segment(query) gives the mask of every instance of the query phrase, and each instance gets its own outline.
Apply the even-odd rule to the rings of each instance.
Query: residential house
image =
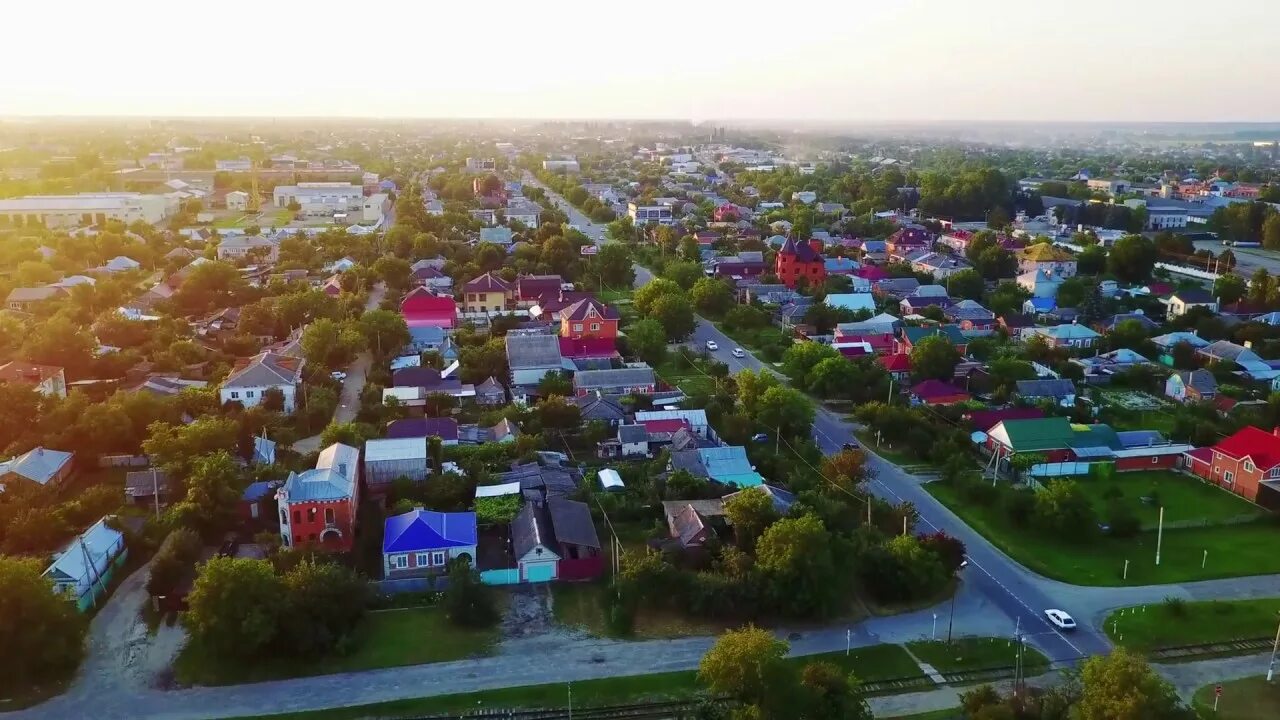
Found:
[[[48,449],[38,446],[7,461],[0,462],[0,491],[11,485],[17,487],[19,483],[31,483],[43,487],[59,487],[74,473],[74,453]]]
[[[1122,323],[1130,321],[1136,322],[1145,330],[1149,332],[1160,328],[1159,324],[1146,315],[1140,310],[1130,313],[1119,313],[1095,322],[1092,326],[1096,331],[1106,334],[1113,331]]]
[[[323,293],[331,297],[338,297],[343,291],[343,289],[339,275],[335,274],[326,278],[320,288]]]
[[[1091,357],[1073,358],[1069,361],[1083,368],[1086,382],[1106,381],[1111,376],[1138,366],[1153,364],[1150,360],[1135,351],[1125,348],[1121,348],[1116,350]]]
[[[1219,304],[1216,298],[1207,290],[1200,288],[1195,288],[1177,291],[1169,297],[1167,305],[1168,315],[1171,318],[1183,315],[1193,308],[1198,307],[1205,307],[1212,313],[1216,314],[1219,308]]]
[[[1038,269],[1019,274],[1016,280],[1018,286],[1030,293],[1033,298],[1056,298],[1059,290],[1065,278],[1053,270],[1049,269]]]
[[[809,287],[816,287],[825,281],[826,273],[820,241],[800,242],[788,238],[777,253],[775,264],[775,273],[781,282],[789,288],[795,288],[800,278],[805,278]]]
[[[1064,347],[1075,348],[1090,348],[1094,346],[1100,335],[1087,327],[1082,325],[1072,324],[1062,324],[1049,327],[1035,327],[1030,330],[1030,335],[1043,337],[1051,347],[1060,348]]]
[[[557,297],[560,293],[564,282],[559,275],[524,275],[518,276],[511,291],[516,307],[526,309],[538,304],[546,297]]]
[[[794,191],[791,197],[792,201],[802,203],[807,205],[812,204],[816,201],[817,197],[816,193],[812,191]]]
[[[965,299],[943,309],[944,318],[950,322],[957,324],[962,330],[969,330],[978,329],[982,330],[991,329],[996,325],[995,314],[976,301]]]
[[[888,313],[882,313],[866,320],[847,323],[839,323],[834,330],[837,338],[844,335],[892,334],[901,324],[900,319]]]
[[[408,326],[410,340],[405,350],[415,353],[430,352],[439,352],[448,338],[445,328],[427,325]]]
[[[934,379],[928,379],[913,386],[910,391],[911,400],[913,404],[939,405],[947,405],[965,402],[971,399],[971,395],[966,391],[949,383]]]
[[[741,446],[722,446],[692,450],[676,451],[671,454],[671,470],[686,470],[695,476],[704,478],[725,484],[731,484],[740,487],[753,487],[763,483],[763,478],[757,473],[747,457],[745,448]]]
[[[169,496],[169,477],[167,472],[153,467],[147,470],[127,472],[125,476],[124,493],[126,503],[142,507],[148,510],[167,505]]]
[[[459,441],[459,426],[455,418],[445,417],[418,417],[414,418],[403,418],[389,422],[386,428],[386,437],[390,439],[402,439],[439,437],[443,446],[457,445]]]
[[[647,457],[649,452],[649,433],[644,425],[636,424],[622,424],[617,427],[616,437],[599,443],[598,456],[605,458],[634,458]]]
[[[908,258],[913,271],[932,274],[935,279],[941,280],[964,270],[972,269],[972,265],[962,257],[955,255],[933,252],[924,252]]]
[[[620,316],[617,310],[592,298],[584,298],[559,311],[561,356],[574,360],[602,360],[617,358],[616,341]]]
[[[851,258],[843,257],[826,257],[824,260],[824,268],[827,275],[843,275],[850,276],[851,280],[855,280],[855,291],[858,291],[857,286],[865,287],[865,291],[870,292],[870,283],[862,278],[857,278],[852,274],[861,267],[861,264]]]
[[[261,403],[268,390],[277,389],[283,394],[283,412],[292,413],[296,405],[295,398],[300,385],[305,359],[264,351],[248,359],[239,360],[221,386],[219,391],[221,403],[238,402],[245,407],[252,407]]]
[[[838,326],[832,342],[832,347],[847,356],[860,356],[866,354],[885,356],[893,353],[895,344],[893,333],[877,333],[851,334],[842,332]],[[846,352],[846,348],[855,348],[865,346],[866,352]]]
[[[428,264],[417,266],[424,261],[419,261],[411,271],[411,283],[417,286],[422,286],[436,293],[444,294],[452,292],[453,282],[452,278],[444,274],[440,269]]]
[[[961,355],[966,354],[969,338],[964,335],[958,326],[952,325],[942,325],[931,327],[906,327],[902,329],[902,333],[895,352],[910,354],[916,344],[926,337],[939,336],[946,338],[954,346]]]
[[[429,440],[425,435],[405,437],[392,437],[366,440],[363,456],[364,481],[370,492],[385,490],[397,479],[402,477],[414,483],[424,483],[430,471],[428,459]],[[453,436],[452,445],[457,445],[458,429],[454,420],[452,430]]]
[[[710,540],[718,536],[716,527],[725,525],[725,515],[724,500],[720,498],[715,499],[663,501],[663,507],[671,539],[682,548],[698,548],[703,546]]]
[[[416,508],[409,512],[389,517],[384,522],[382,554],[385,579],[428,576],[445,573],[451,560],[459,559],[474,566],[477,553],[478,539],[476,516],[474,512],[443,513]]]
[[[1004,329],[1011,338],[1020,338],[1023,332],[1035,326],[1034,318],[1030,315],[1021,313],[1009,313],[1001,316],[998,320],[998,326]]]
[[[487,406],[500,406],[506,404],[506,392],[504,387],[491,375],[490,377],[474,387],[476,393],[475,400],[478,405]]]
[[[673,410],[661,410],[639,411],[635,412],[634,417],[635,421],[642,424],[651,420],[683,419],[687,421],[690,429],[699,436],[711,440],[718,439],[710,426],[705,409],[675,409]]]
[[[919,315],[928,307],[937,307],[944,310],[952,304],[951,298],[944,296],[917,296],[913,295],[901,300],[899,304],[899,310],[904,316]]]
[[[508,333],[505,342],[512,387],[535,387],[548,373],[565,369],[558,337],[552,335],[534,334],[533,335]]]
[[[575,373],[573,380],[575,395],[580,396],[599,393],[608,394],[643,394],[653,392],[656,388],[656,376],[652,368],[647,367],[629,367],[617,369],[586,370]]]
[[[885,243],[887,253],[892,257],[902,259],[914,252],[929,250],[932,246],[934,241],[934,235],[925,228],[920,226],[906,226],[894,232]]]
[[[459,399],[474,396],[474,386],[463,384],[454,372],[456,368],[452,366],[443,371],[428,367],[415,366],[398,369],[392,373],[392,386],[384,390],[384,401],[387,396],[386,393],[394,390],[411,389],[418,391],[401,397],[399,393],[395,396],[413,406],[425,406],[425,402],[414,402],[421,400],[432,394],[442,394]]]
[[[1180,402],[1193,402],[1212,401],[1217,395],[1217,382],[1212,373],[1204,369],[1198,369],[1191,371],[1178,371],[1169,376],[1165,384],[1164,395]]]
[[[966,417],[973,429],[977,431],[986,432],[999,423],[1006,420],[1013,420],[1039,418],[1044,417],[1044,411],[1035,407],[1010,407],[992,410],[980,410],[969,413]]]
[[[458,430],[459,443],[465,444],[508,443],[513,442],[519,437],[520,433],[518,426],[507,418],[502,418],[495,424],[488,427],[477,425],[459,425]]]
[[[1056,311],[1056,298],[1052,297],[1031,297],[1024,301],[1021,309],[1023,313],[1047,321],[1050,315]]]
[[[277,262],[279,258],[279,244],[261,236],[243,234],[225,236],[219,243],[217,249],[217,256],[219,260],[234,261],[252,258],[262,262],[273,263]]]
[[[511,284],[492,273],[486,273],[465,284],[463,290],[463,308],[465,312],[474,313],[501,312],[507,310],[512,293]]]
[[[447,294],[437,294],[426,287],[418,286],[409,291],[401,302],[401,313],[410,329],[417,327],[431,327],[445,329],[455,328],[457,321],[457,306],[452,296]]]
[[[1040,271],[1046,271],[1065,279],[1077,275],[1077,263],[1072,254],[1048,243],[1036,243],[1025,248],[1016,253],[1019,265],[1019,272],[1022,274]]]
[[[44,572],[43,577],[51,582],[55,593],[66,596],[75,602],[77,609],[84,612],[95,606],[98,600],[109,588],[115,572],[128,559],[123,533],[107,525],[108,517],[103,517],[71,541],[54,556],[52,562]]]
[[[610,427],[616,427],[625,421],[626,413],[620,402],[612,398],[598,393],[581,396],[575,396],[573,400],[580,410],[583,423],[597,420],[608,423]]]
[[[12,289],[6,299],[6,306],[11,310],[28,313],[33,312],[42,305],[58,298],[66,297],[68,293],[64,287],[48,286],[46,287],[21,287]]]
[[[1258,381],[1270,381],[1280,377],[1280,370],[1276,366],[1280,364],[1275,361],[1265,361],[1248,346],[1242,346],[1226,340],[1219,340],[1196,350],[1198,356],[1209,362],[1223,363],[1239,368],[1236,373]]]
[[[1169,442],[1155,431],[1118,432],[1103,424],[1074,426],[1066,416],[1040,418],[1003,420],[988,430],[985,445],[988,450],[998,454],[1002,467],[1006,466],[1009,457],[1018,453],[1034,453],[1044,456],[1046,463],[1073,462],[1114,462],[1116,470],[1123,471],[1173,468],[1177,466],[1183,454],[1193,448],[1189,445]]]
[[[583,503],[560,497],[549,497],[545,503],[529,502],[522,507],[511,526],[512,543],[520,582],[545,582],[555,580],[583,580],[595,578],[603,571],[602,547],[588,507]]]
[[[142,267],[140,262],[126,256],[120,255],[111,259],[97,269],[102,272],[115,274],[114,273],[126,272],[139,269]]]
[[[276,498],[280,514],[280,533],[284,547],[317,545],[342,551],[350,551],[353,546],[359,493],[358,479],[360,455],[359,449],[335,442],[320,452],[314,468],[301,473],[291,472],[277,493]]]
[[[268,499],[272,499],[276,489],[276,483],[269,481],[260,481],[249,484],[242,493],[237,506],[237,513],[242,523],[255,525],[268,518],[274,510],[268,509]]]
[[[912,369],[910,355],[905,353],[895,353],[897,354],[882,355],[878,357],[878,360],[889,374],[893,380],[900,383],[906,380],[910,375]]]
[[[55,366],[39,365],[18,361],[11,361],[0,366],[0,382],[31,387],[39,393],[47,397],[65,398],[67,393],[64,368]]]
[[[1065,406],[1074,406],[1078,390],[1070,379],[1033,379],[1016,381],[1016,393],[1022,399],[1031,402],[1050,401]]]
[[[1253,426],[1246,426],[1210,448],[1210,452],[1197,451],[1202,457],[1192,457],[1189,466],[1193,473],[1249,500],[1263,502],[1269,507],[1274,507],[1274,498],[1280,484],[1280,429],[1269,432]],[[1270,495],[1272,502],[1264,502],[1264,495]]]
[[[881,296],[900,300],[909,296],[920,287],[919,281],[913,277],[908,278],[884,278],[877,280],[873,280],[873,294]]]

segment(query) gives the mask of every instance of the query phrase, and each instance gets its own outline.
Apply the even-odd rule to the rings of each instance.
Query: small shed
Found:
[[[620,491],[625,490],[625,485],[617,471],[610,468],[606,468],[599,471],[597,475],[602,488],[607,491]]]
[[[372,439],[366,442],[364,457],[365,482],[371,486],[386,486],[399,477],[406,477],[414,482],[424,482],[428,473],[427,444],[426,437]]]

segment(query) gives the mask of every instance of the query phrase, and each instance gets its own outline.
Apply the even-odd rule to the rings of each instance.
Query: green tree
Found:
[[[845,358],[836,356],[822,359],[804,376],[803,386],[808,391],[824,399],[849,398],[858,390],[858,384],[862,378],[857,366]],[[815,343],[801,343],[806,345]]]
[[[1035,516],[1039,526],[1047,532],[1065,538],[1088,538],[1096,531],[1097,516],[1091,501],[1075,481],[1062,479],[1050,480],[1046,487],[1036,494]]]
[[[588,271],[599,283],[612,288],[630,288],[634,281],[635,273],[629,248],[625,245],[618,243],[609,243],[600,247],[599,251],[588,261]]]
[[[308,325],[301,338],[301,345],[306,361],[322,368],[332,369],[345,366],[351,362],[359,351],[366,347],[365,338],[357,325],[337,322],[328,318],[321,318]]]
[[[784,373],[795,381],[803,385],[812,369],[825,359],[843,359],[838,351],[830,346],[815,342],[800,342],[789,347],[784,354],[782,369]]]
[[[1262,241],[1265,248],[1272,249],[1280,249],[1280,213],[1271,212],[1267,217],[1262,226]]]
[[[1148,281],[1157,258],[1157,252],[1153,242],[1142,235],[1126,235],[1115,243],[1108,254],[1107,269],[1121,281],[1134,284],[1144,283]]]
[[[779,519],[771,495],[758,488],[747,488],[731,496],[724,506],[726,516],[733,527],[738,546],[749,552],[755,545],[756,540],[770,524]]]
[[[677,285],[683,290],[688,291],[701,279],[707,278],[700,263],[679,261],[668,263],[663,272],[663,278],[669,280]]]
[[[1100,274],[1106,269],[1107,261],[1107,251],[1100,245],[1094,245],[1087,248],[1077,256],[1077,270],[1082,275],[1094,276]]]
[[[650,317],[635,322],[627,328],[626,335],[627,344],[630,349],[637,357],[653,366],[661,364],[665,359],[667,352],[667,340],[665,331],[659,321]]]
[[[769,595],[780,612],[798,617],[825,616],[836,610],[844,595],[844,587],[838,579],[843,573],[836,561],[837,542],[816,515],[809,514],[796,518],[785,518],[768,525],[756,544],[757,567],[766,580]]]
[[[174,590],[184,574],[191,569],[198,558],[202,545],[199,535],[192,529],[179,527],[170,532],[163,542],[150,563],[149,574],[146,589],[150,596],[168,595]]]
[[[812,403],[803,393],[793,388],[777,385],[767,389],[757,402],[755,418],[757,424],[780,433],[785,437],[801,438],[810,436],[815,411]]]
[[[396,354],[410,342],[410,334],[404,318],[400,313],[383,309],[374,309],[366,312],[359,318],[359,327],[367,347],[372,348],[381,358]]]
[[[1220,276],[1214,283],[1213,292],[1222,304],[1234,303],[1244,298],[1248,292],[1248,285],[1243,278],[1231,273]]]
[[[780,381],[771,373],[765,370],[757,371],[743,370],[735,378],[738,389],[738,400],[747,415],[754,418],[759,411],[761,398],[769,389],[780,386]]]
[[[1065,279],[1059,287],[1056,301],[1059,307],[1078,307],[1085,297],[1090,288],[1083,277],[1078,276]]]
[[[370,596],[369,584],[352,570],[340,564],[331,562],[318,563],[313,559],[305,560],[288,571],[283,578],[286,602],[284,611],[280,615],[280,639],[294,652],[303,657],[318,657],[338,647],[349,637],[365,614]]]
[[[721,635],[700,662],[698,676],[714,695],[727,696],[745,706],[783,708],[783,698],[791,694],[788,681],[793,675],[786,663],[788,644],[775,638],[771,632],[750,625],[739,630],[728,631]]]
[[[71,600],[54,592],[52,581],[43,575],[45,565],[40,559],[0,556],[0,608],[0,647],[5,648],[0,664],[0,689],[8,691],[25,690],[34,684],[54,681],[68,676],[75,668],[82,656],[88,624],[87,617],[79,612]]]
[[[208,537],[229,526],[235,514],[240,495],[239,468],[227,451],[219,451],[214,453],[196,458],[186,479],[187,492],[183,500],[172,506],[168,511],[171,525],[175,527],[187,527],[195,529]]]
[[[536,405],[535,409],[542,427],[546,429],[568,430],[578,426],[581,422],[581,411],[579,407],[560,396],[552,396],[544,399]]]
[[[669,341],[680,341],[692,334],[696,325],[693,308],[688,299],[681,294],[668,294],[658,298],[650,305],[648,315],[657,320],[663,327]]]
[[[574,393],[571,377],[566,371],[553,371],[547,373],[538,383],[537,390],[540,397],[547,398],[552,396],[571,397]]]
[[[1074,709],[1073,718],[1080,720],[1133,720],[1193,718],[1194,714],[1182,705],[1173,687],[1154,672],[1141,656],[1125,648],[1117,648],[1108,655],[1097,655],[1086,660],[1081,670],[1081,696]]]
[[[681,296],[683,292],[680,286],[671,280],[660,278],[656,278],[638,289],[633,296],[633,304],[636,310],[643,316],[651,315],[653,306],[659,298],[670,295]]]
[[[945,282],[949,296],[981,301],[985,290],[985,284],[982,276],[975,269],[965,269],[948,276]]]
[[[797,716],[805,720],[872,720],[874,716],[861,689],[861,684],[853,673],[845,673],[832,663],[824,662],[810,662],[805,665],[800,674],[801,709]]]
[[[692,286],[689,296],[694,307],[701,313],[715,317],[719,317],[729,310],[734,304],[733,292],[725,282],[717,279],[706,277],[701,277]]]
[[[479,574],[464,558],[458,558],[450,562],[448,573],[448,582],[443,599],[442,605],[449,620],[456,625],[467,627],[484,627],[492,625],[500,616],[492,589],[481,581]]]
[[[188,599],[188,610],[182,619],[193,640],[223,657],[255,658],[269,650],[277,639],[285,591],[285,585],[270,563],[264,560],[215,556],[203,564]]]
[[[926,336],[913,345],[910,355],[913,376],[920,380],[933,379],[950,380],[954,375],[954,369],[961,359],[959,353],[947,338],[942,336]]]
[[[393,256],[383,256],[374,262],[371,269],[374,274],[392,290],[402,292],[408,289],[411,278],[411,267],[409,261]]]

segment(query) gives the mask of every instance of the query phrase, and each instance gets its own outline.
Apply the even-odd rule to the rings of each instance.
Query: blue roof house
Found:
[[[474,565],[477,545],[477,528],[475,512],[443,513],[416,508],[410,512],[387,518],[384,525],[383,553],[385,578],[421,577],[443,573],[452,559],[462,558]]]
[[[741,488],[758,486],[764,483],[764,479],[749,462],[744,446],[724,446],[712,448],[704,448],[697,450],[702,465],[706,470],[707,477],[723,484],[733,484]]]
[[[877,311],[872,293],[837,293],[827,295],[823,301],[832,308],[854,311],[865,310],[873,314]]]

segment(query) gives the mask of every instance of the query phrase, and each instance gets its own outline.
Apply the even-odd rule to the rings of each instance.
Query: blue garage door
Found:
[[[523,564],[524,576],[525,582],[547,582],[555,579],[556,575],[556,566],[554,562],[532,562]]]

